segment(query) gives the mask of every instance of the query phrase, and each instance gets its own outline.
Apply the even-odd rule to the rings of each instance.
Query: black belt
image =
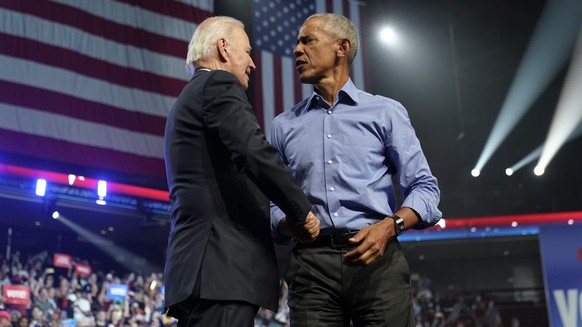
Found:
[[[328,247],[337,249],[356,246],[359,244],[351,244],[348,240],[356,235],[360,231],[356,230],[347,231],[331,234],[318,236],[314,241],[307,243],[303,243],[297,242],[296,247],[299,248]]]

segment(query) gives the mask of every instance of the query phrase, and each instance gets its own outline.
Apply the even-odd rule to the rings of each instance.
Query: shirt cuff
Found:
[[[414,196],[409,195],[403,202],[402,207],[407,207],[415,211],[419,215],[420,219],[419,223],[412,228],[417,229],[422,229],[434,226],[442,217],[442,213],[436,207],[431,209],[431,204],[426,202],[420,197]]]
[[[292,239],[292,237],[281,234],[278,230],[278,226],[280,222],[285,216],[284,212],[277,207],[271,207],[271,218],[270,216],[271,224],[271,230],[273,241],[277,244],[288,244]]]

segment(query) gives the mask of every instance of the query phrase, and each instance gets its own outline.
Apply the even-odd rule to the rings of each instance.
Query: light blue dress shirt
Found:
[[[290,168],[297,182],[313,204],[312,211],[321,221],[321,235],[347,230],[357,230],[381,220],[397,211],[394,180],[398,182],[404,199],[401,206],[413,209],[422,219],[415,228],[422,229],[436,224],[443,215],[437,207],[440,197],[437,180],[432,174],[405,109],[400,103],[388,98],[371,94],[357,89],[349,79],[336,96],[335,103],[331,107],[316,93],[275,118],[271,125],[271,143],[280,153],[283,160]],[[279,234],[276,227],[285,214],[272,203],[271,208],[271,224],[276,243],[285,243],[289,238]]]

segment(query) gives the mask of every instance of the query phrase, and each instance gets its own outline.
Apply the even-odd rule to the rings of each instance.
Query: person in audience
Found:
[[[38,308],[33,306],[31,314],[31,320],[29,326],[32,327],[42,327],[48,321],[43,320],[43,315],[42,311]]]
[[[91,310],[91,302],[89,299],[89,289],[81,288],[76,290],[75,294],[76,298],[73,304],[73,318],[77,321],[77,327],[89,326],[93,326],[95,319]]]
[[[11,316],[9,312],[5,310],[1,310],[0,313],[0,327],[10,327],[11,325]]]
[[[21,316],[18,320],[15,326],[16,327],[29,327],[29,320],[28,316],[24,315],[26,316]]]
[[[107,312],[103,311],[104,310],[99,310],[95,315],[95,326],[98,327],[107,327],[108,323],[107,318]]]

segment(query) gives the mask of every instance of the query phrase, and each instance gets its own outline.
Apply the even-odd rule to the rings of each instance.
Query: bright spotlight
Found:
[[[545,171],[544,167],[539,166],[535,166],[534,170],[534,174],[537,176],[539,176],[543,175]]]
[[[36,188],[36,195],[39,196],[45,196],[46,191],[46,187],[47,183],[45,179],[37,179]]]
[[[507,176],[512,176],[513,174],[513,169],[511,168],[507,168],[505,171],[505,172]]]
[[[565,142],[569,139],[570,135],[575,132],[576,127],[582,120],[582,100],[579,95],[582,84],[582,29],[580,29],[579,39],[568,71],[551,125],[545,141],[542,153],[538,161],[537,165],[546,168],[552,159]],[[582,4],[579,8],[582,9]]]
[[[56,220],[60,217],[60,215],[58,211],[54,211],[52,214],[52,218]]]
[[[97,193],[100,199],[105,198],[105,197],[107,193],[107,182],[103,180],[99,180],[98,183]]]
[[[546,88],[560,71],[571,55],[570,51],[571,47],[575,42],[580,24],[579,15],[581,6],[578,1],[574,7],[574,1],[564,0],[560,1],[548,1],[538,21],[537,25],[515,75],[487,141],[474,168],[482,170],[493,154]],[[564,129],[560,124],[560,129]],[[579,85],[576,90],[580,89]]]
[[[440,228],[445,229],[446,227],[446,220],[443,218],[441,219],[437,222],[437,224]]]
[[[397,36],[394,30],[390,27],[385,27],[380,30],[379,35],[381,41],[386,44],[391,45],[395,44],[397,41]]]
[[[480,171],[478,169],[474,169],[471,171],[471,175],[474,177],[478,177],[480,175]]]

